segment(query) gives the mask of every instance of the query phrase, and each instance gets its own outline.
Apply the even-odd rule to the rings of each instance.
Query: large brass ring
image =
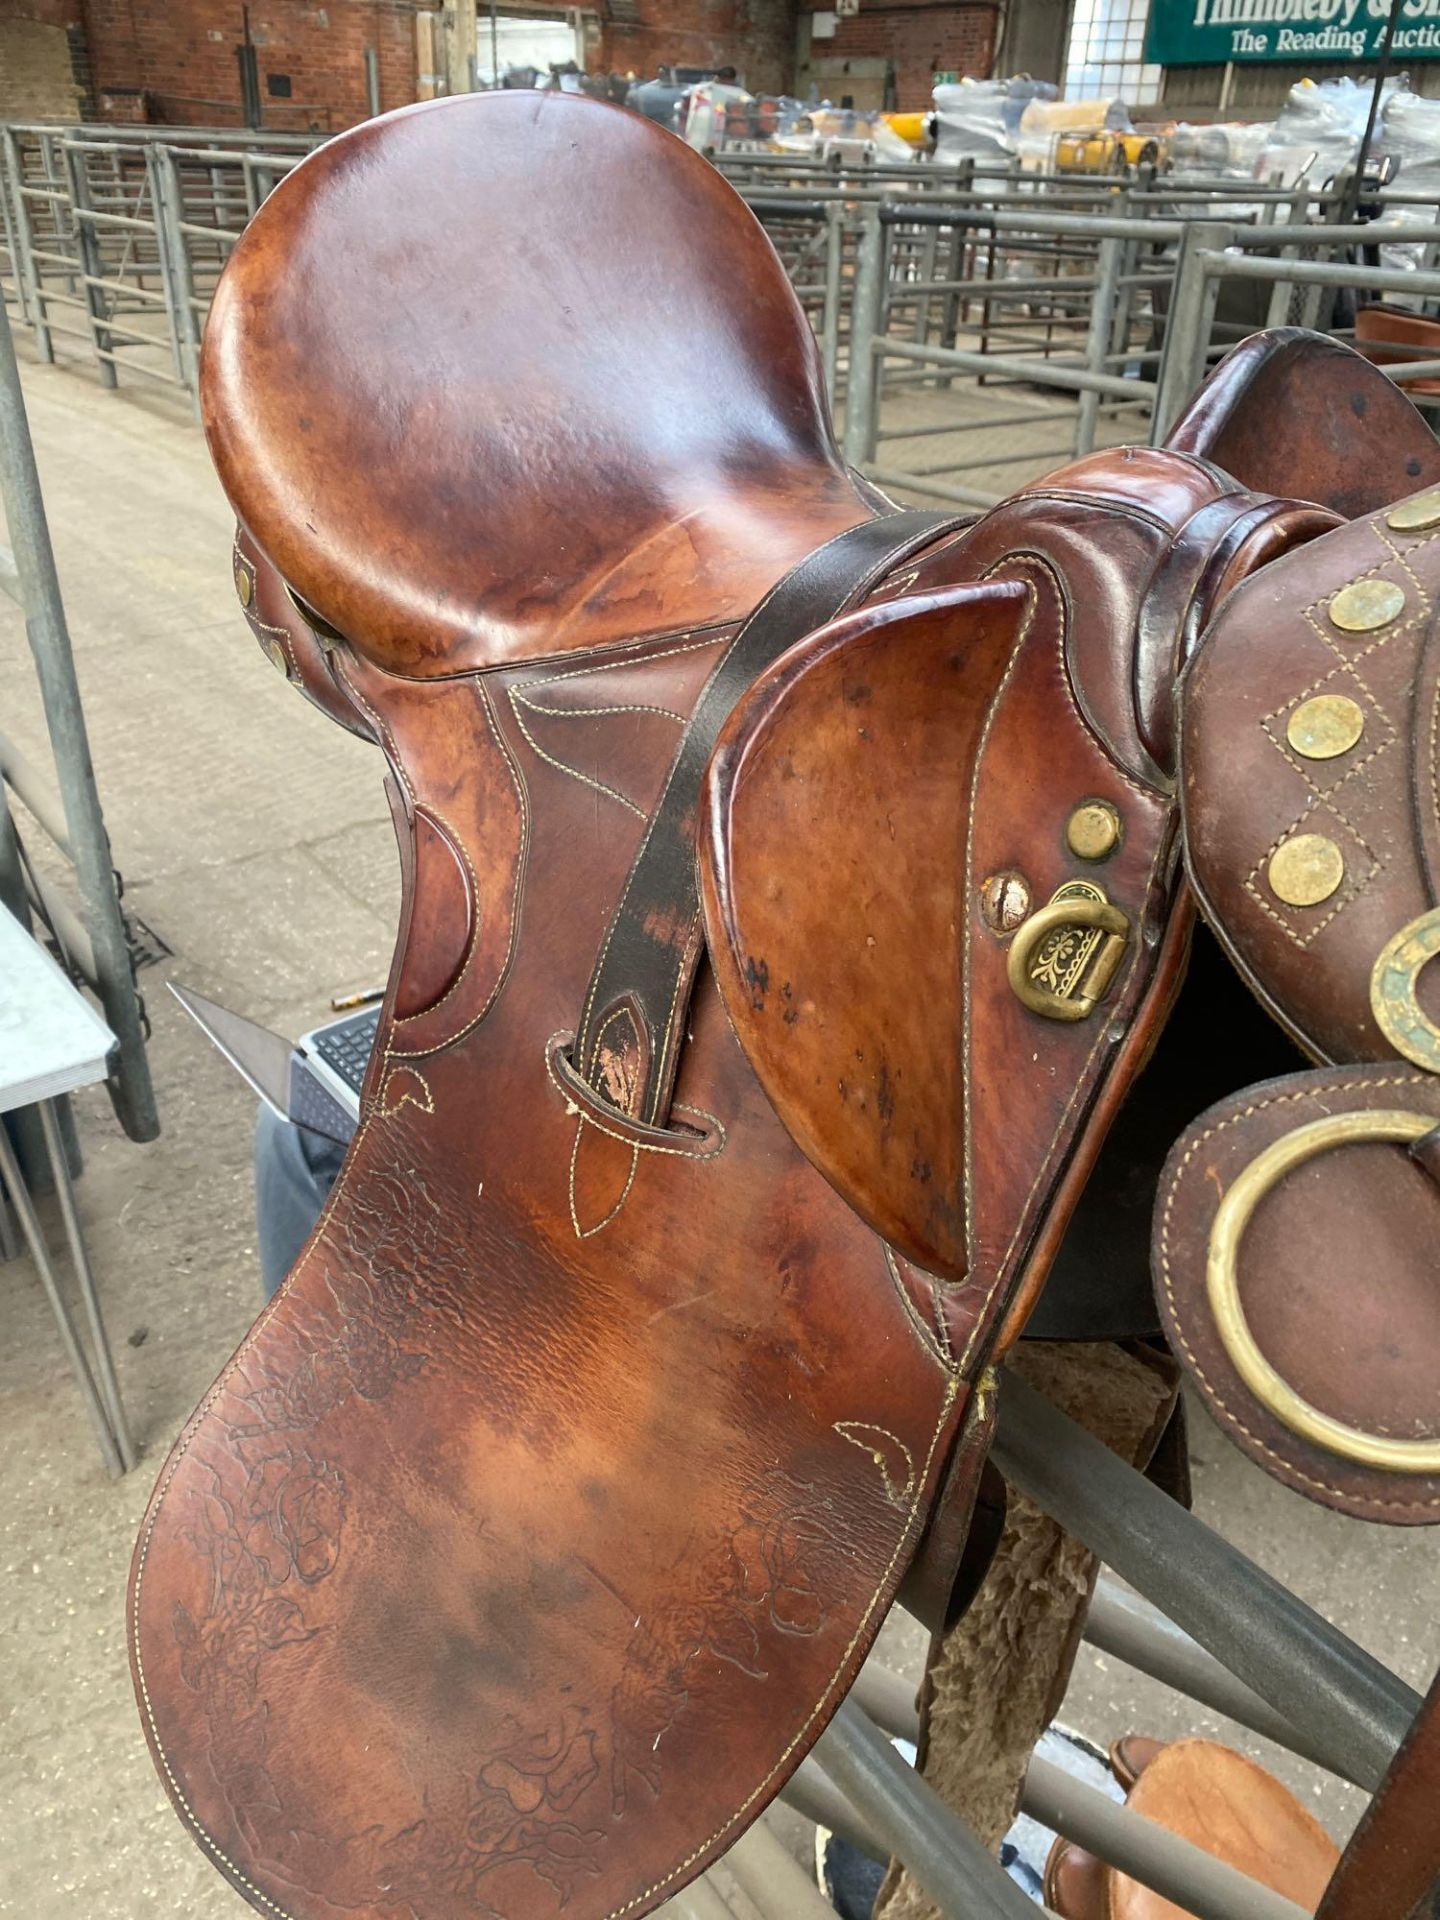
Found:
[[[1434,1116],[1404,1110],[1372,1109],[1331,1115],[1290,1131],[1251,1161],[1227,1190],[1212,1224],[1207,1261],[1207,1296],[1222,1343],[1237,1372],[1255,1398],[1293,1432],[1344,1459],[1387,1472],[1415,1474],[1440,1473],[1440,1440],[1411,1441],[1389,1438],[1346,1424],[1321,1411],[1292,1388],[1263,1355],[1246,1320],[1239,1294],[1237,1259],[1241,1238],[1261,1199],[1290,1171],[1319,1154],[1340,1146],[1369,1142],[1411,1143],[1436,1128]]]
[[[1129,923],[1125,913],[1104,899],[1071,894],[1056,897],[1028,917],[1015,932],[1007,957],[1007,978],[1016,995],[1029,1010],[1053,1020],[1072,1022],[1086,1018],[1110,986],[1129,938]],[[1043,944],[1051,935],[1073,930],[1087,937],[1074,965],[1069,969],[1064,992],[1047,984],[1045,965],[1037,963]]]
[[[1416,990],[1417,977],[1428,962],[1440,956],[1440,907],[1419,915],[1394,935],[1381,951],[1372,970],[1370,993],[1372,1013],[1387,1041],[1403,1058],[1428,1071],[1440,1073],[1440,1030],[1420,1005]]]

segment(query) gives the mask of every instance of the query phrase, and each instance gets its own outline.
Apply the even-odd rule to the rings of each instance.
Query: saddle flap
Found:
[[[807,1156],[893,1247],[942,1280],[947,1337],[967,1365],[1008,1308],[1018,1330],[1109,1120],[1111,1079],[1127,1084],[1175,985],[1184,943],[1183,915],[1172,921],[1173,832],[1169,797],[1122,773],[1085,723],[1066,678],[1067,601],[1028,541],[1049,503],[1034,501],[995,542],[986,582],[872,606],[795,646],[735,710],[710,767],[701,866],[712,964],[733,1025],[763,1086]],[[964,545],[967,568],[991,553],[983,527]],[[1025,1300],[1008,1299],[1023,1273]]]
[[[967,1268],[964,1212],[963,1062],[952,1037],[962,1031],[965,927],[956,905],[971,787],[988,713],[1033,608],[1024,583],[951,588],[875,606],[830,624],[790,650],[744,699],[722,734],[709,770],[702,883],[712,961],[732,1019],[765,1088],[805,1153],[893,1246],[953,1277]]]
[[[206,431],[224,487],[255,540],[306,603],[378,665],[426,677],[744,615],[794,559],[871,511],[844,470],[829,427],[818,348],[778,258],[745,202],[701,156],[643,117],[581,96],[500,91],[421,104],[339,134],[282,180],[248,225],[218,285],[206,330],[202,386]]]

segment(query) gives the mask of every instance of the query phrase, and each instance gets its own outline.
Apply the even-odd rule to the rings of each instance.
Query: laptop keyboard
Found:
[[[358,1095],[375,1040],[381,1010],[378,1004],[313,1032],[311,1043],[314,1051]]]

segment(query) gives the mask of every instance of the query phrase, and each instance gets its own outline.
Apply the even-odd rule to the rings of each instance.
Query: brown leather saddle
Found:
[[[265,652],[313,701],[385,751],[403,867],[403,919],[357,1138],[305,1254],[180,1436],[147,1512],[132,1571],[132,1659],[148,1737],[171,1797],[200,1844],[255,1908],[300,1920],[638,1917],[704,1868],[780,1789],[844,1694],[907,1571],[939,1614],[984,1453],[989,1370],[1024,1327],[1116,1116],[1180,991],[1194,919],[1183,859],[1175,689],[1189,655],[1226,645],[1251,577],[1306,592],[1394,499],[1440,483],[1440,452],[1404,399],[1358,356],[1306,335],[1261,336],[1226,361],[1166,449],[1125,449],[1076,463],[975,522],[895,512],[837,457],[810,330],[759,225],[707,163],[640,117],[568,95],[495,94],[409,108],[334,139],[288,176],[252,222],[218,288],[204,348],[206,431],[238,518],[236,589]],[[1208,894],[1209,815],[1186,794],[1191,859]],[[1200,763],[1204,682],[1192,668],[1188,718]]]

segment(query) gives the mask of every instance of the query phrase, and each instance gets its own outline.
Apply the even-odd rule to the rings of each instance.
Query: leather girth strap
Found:
[[[896,565],[973,517],[909,509],[855,525],[808,554],[769,591],[725,651],[702,689],[611,921],[588,988],[573,1050],[572,1068],[594,1093],[635,1122],[664,1126],[678,1069],[679,1038],[704,937],[695,857],[700,782],[722,726],[741,695],[787,648],[861,601]]]

